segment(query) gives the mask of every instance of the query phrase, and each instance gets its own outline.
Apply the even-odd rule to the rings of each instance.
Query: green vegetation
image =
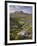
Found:
[[[19,40],[28,39],[32,39],[32,15],[28,14],[29,15],[18,13],[20,14],[16,13],[18,14],[14,13],[12,14],[11,12],[10,17],[10,40]],[[22,32],[20,31],[24,32],[22,31],[26,31],[28,35],[26,37],[25,33],[24,35],[18,35],[18,33]]]

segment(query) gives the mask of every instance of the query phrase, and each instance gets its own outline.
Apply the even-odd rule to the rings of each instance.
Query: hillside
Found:
[[[14,40],[27,39],[31,39],[32,37],[32,14],[23,13],[22,11],[20,12],[10,13],[10,40]],[[23,32],[24,32],[23,35],[24,33],[23,37],[21,33],[21,35],[18,33]],[[25,34],[26,32],[26,36]],[[19,34],[19,35],[18,36],[18,34]],[[28,36],[27,37],[27,35],[28,35]]]

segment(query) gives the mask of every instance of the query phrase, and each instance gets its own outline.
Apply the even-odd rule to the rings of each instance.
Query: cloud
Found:
[[[27,13],[31,14],[32,12],[32,6],[20,6],[10,5],[10,12],[15,13],[13,12],[20,11],[24,11],[22,12]]]

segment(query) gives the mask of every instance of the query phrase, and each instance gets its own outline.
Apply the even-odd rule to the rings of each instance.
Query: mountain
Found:
[[[11,18],[12,17],[16,17],[14,16],[19,17],[23,17],[33,15],[31,14],[25,13],[22,11],[17,11],[13,13],[10,13]]]

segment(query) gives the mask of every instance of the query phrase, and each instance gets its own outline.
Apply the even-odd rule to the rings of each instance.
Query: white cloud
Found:
[[[10,8],[10,12],[15,13],[13,12],[20,11],[24,11],[22,12],[27,13],[31,14],[32,12],[32,7],[27,7],[29,6],[25,7],[27,6],[12,6],[11,4]]]

